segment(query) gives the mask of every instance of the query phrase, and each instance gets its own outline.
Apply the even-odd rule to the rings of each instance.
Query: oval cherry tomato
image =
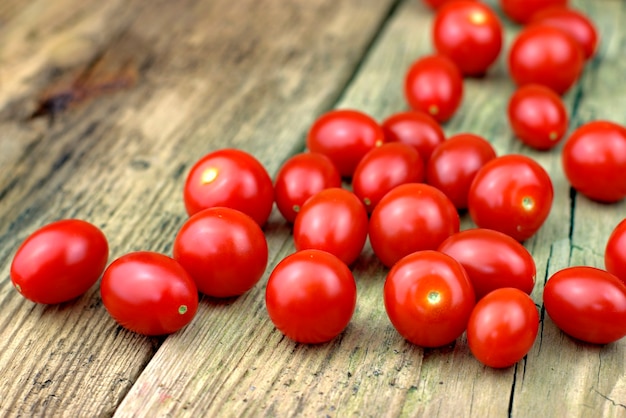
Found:
[[[562,95],[579,79],[584,67],[584,55],[581,47],[571,36],[559,29],[550,26],[539,25],[528,27],[522,30],[514,41],[509,51],[508,62],[510,74],[516,84],[520,86],[533,83],[543,85]]]
[[[278,209],[287,221],[293,223],[300,209],[307,199],[323,189],[334,187],[341,187],[341,177],[337,169],[328,157],[319,153],[306,152],[298,154],[288,159],[281,167],[276,176],[274,186],[274,196]]]
[[[300,343],[321,343],[331,340],[342,332],[351,320],[356,304],[356,283],[350,270],[340,259],[329,253],[317,250],[304,250],[291,255],[282,260],[271,273],[267,283],[265,299],[267,310],[270,318],[278,330],[293,340]]]
[[[566,109],[560,97],[553,91],[547,87],[536,84],[528,84],[519,88],[510,98],[507,112],[509,123],[514,133],[522,142],[531,147],[540,150],[547,150],[556,146],[568,129],[568,117]]]
[[[445,141],[444,131],[436,120],[425,112],[415,110],[397,113],[392,115],[382,122],[382,127],[386,140],[390,142],[395,141],[401,142],[414,147],[419,153],[425,165],[436,146]]]
[[[180,263],[191,276],[200,292],[213,297],[229,297],[241,295],[253,287],[259,280],[265,271],[268,259],[268,248],[264,233],[254,220],[240,211],[224,207],[204,209],[190,217],[181,228],[174,241],[173,248],[174,259]]]
[[[369,229],[370,242],[374,252],[384,265],[391,267],[401,258],[413,252],[423,250],[434,250],[449,236],[459,231],[460,225],[459,216],[454,206],[442,192],[429,185],[417,183],[411,183],[398,186],[384,196],[371,214]]]
[[[532,292],[535,284],[536,270],[534,259],[525,247],[508,235],[492,230],[479,228],[462,231],[449,237],[439,246],[438,250],[452,257],[463,265],[473,286],[477,300],[496,289],[509,287],[521,290],[528,294]]]
[[[500,0],[500,5],[504,13],[515,22],[524,24],[530,22],[531,19],[535,14],[544,9],[553,6],[565,6],[568,4],[568,0]]]
[[[345,264],[350,265],[356,260],[363,248],[367,237],[368,225],[368,219],[366,210],[358,197],[351,192],[340,188],[328,188],[311,197],[303,206],[294,223],[293,237],[296,248],[299,251],[306,249],[317,249],[329,252],[341,259]]]
[[[432,55],[421,58],[412,64],[406,75],[404,89],[406,100],[412,109],[426,112],[439,122],[444,122],[451,118],[461,104],[463,93],[463,80],[461,72],[453,61],[443,55]]]
[[[434,9],[437,9],[448,3],[457,1],[459,0],[423,0],[427,5]]]
[[[450,58],[458,67],[463,74],[471,76],[479,76],[484,75],[497,58],[502,48],[502,26],[498,17],[488,6],[483,3],[465,0],[461,0],[449,3],[439,9],[434,19],[432,36],[437,52]]]
[[[395,329],[406,339],[412,343],[424,347],[438,347],[452,343],[465,331],[469,317],[475,304],[475,297],[471,284],[463,267],[451,257],[437,251],[418,251],[399,260],[390,270],[384,283],[384,300],[386,312]]]
[[[388,191],[401,184],[424,182],[424,164],[418,152],[409,145],[398,142],[391,142],[383,145],[372,150],[366,154],[357,167],[352,180],[352,186],[354,193],[364,204],[367,211],[371,213],[380,200]]]
[[[496,154],[491,144],[481,137],[471,134],[463,133],[454,135],[436,148],[428,162],[426,169],[426,182],[443,192],[451,201],[458,210],[467,208],[468,195],[471,183],[479,169],[489,161],[495,158]]]
[[[140,251],[127,254],[115,260],[107,267],[102,278],[100,290],[103,304],[109,313],[121,326],[137,333],[154,336],[174,333],[188,324],[194,318],[198,304],[198,295],[196,286],[193,280],[181,265],[173,259],[162,254],[145,251]]]
[[[477,226],[503,232],[519,241],[523,241],[531,237],[542,225],[548,216],[551,208],[554,194],[552,183],[548,174],[539,164],[527,156],[512,154],[498,157],[484,165],[476,175],[470,188],[468,202],[468,207],[471,218]]]
[[[613,275],[601,269],[586,267],[570,267],[559,271],[551,276],[544,288],[543,298],[546,311],[557,327],[570,336],[583,341],[596,344],[607,344],[618,340],[626,335],[626,285]]]
[[[76,219],[65,219],[48,224],[35,231],[20,245],[12,261],[10,274],[13,285],[24,297],[36,303],[55,304],[72,300],[85,293],[98,279],[106,266],[109,250],[106,238],[100,229],[88,222]]]
[[[612,232],[607,242],[605,250],[605,266],[607,271],[619,278],[622,282],[626,283],[626,218],[618,224]]]
[[[579,11],[562,6],[556,6],[541,10],[532,16],[531,24],[538,24],[550,26],[563,30],[570,35],[579,43],[583,50],[585,59],[589,59],[594,55],[597,48],[598,40],[598,35],[597,30],[590,18]]]
[[[583,125],[576,129],[567,140],[562,151],[562,161],[565,174],[570,183],[575,189],[591,199],[607,203],[616,202],[626,197],[626,128],[613,122],[605,121],[594,121]]]
[[[368,115],[359,111],[348,109],[339,109],[328,112],[317,119],[309,131],[306,142],[309,150],[313,152],[319,152],[329,157],[333,162],[342,176],[351,177],[359,162],[366,153],[375,147],[381,145],[384,141],[384,134],[379,124]]]
[[[184,188],[184,202],[189,217],[203,209],[220,206],[229,207],[243,212],[250,216],[260,225],[264,225],[270,214],[274,201],[272,180],[262,164],[254,157],[246,152],[235,149],[223,149],[207,154],[194,164],[188,175]]]
[[[467,328],[467,342],[472,353],[481,363],[494,368],[505,368],[513,365],[523,358],[530,350],[535,342],[538,331],[539,319],[537,309],[532,299],[525,293],[518,289],[512,288],[501,288],[489,293],[477,303],[470,317]]]

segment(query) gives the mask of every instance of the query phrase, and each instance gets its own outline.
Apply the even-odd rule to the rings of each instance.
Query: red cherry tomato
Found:
[[[539,25],[527,27],[520,32],[509,49],[508,64],[510,74],[516,84],[521,86],[527,84],[534,83],[543,85],[562,95],[579,79],[584,67],[584,55],[581,47],[571,36],[559,29],[550,26]]]
[[[533,258],[526,248],[510,236],[493,230],[479,228],[462,231],[449,237],[439,246],[438,250],[452,257],[463,265],[473,286],[477,300],[496,289],[509,287],[516,288],[530,294],[535,286],[536,268]]]
[[[468,203],[468,207],[471,218],[477,226],[502,232],[522,242],[534,235],[548,217],[553,202],[553,187],[549,175],[539,164],[527,156],[511,154],[499,157],[485,164],[476,175],[470,188]]]
[[[598,40],[598,33],[592,21],[587,16],[580,12],[563,6],[555,6],[543,10],[533,15],[530,23],[551,26],[562,30],[569,34],[579,43],[583,50],[585,59],[589,59],[594,55],[597,48]]]
[[[363,248],[367,237],[368,225],[368,219],[366,210],[358,197],[351,192],[340,188],[328,188],[311,197],[303,206],[294,223],[293,237],[297,251],[308,249],[317,249],[329,252],[341,259],[345,264],[350,265],[357,259]]]
[[[412,64],[406,75],[404,89],[406,100],[412,109],[426,112],[439,122],[444,122],[451,118],[461,104],[463,93],[463,80],[461,72],[453,61],[443,55],[432,55],[421,58]]]
[[[394,114],[383,121],[382,126],[386,140],[390,142],[397,141],[413,146],[419,153],[425,165],[436,146],[445,141],[444,131],[436,120],[425,112],[419,111],[408,111]]]
[[[458,210],[467,208],[468,195],[471,183],[479,169],[489,161],[495,158],[496,154],[491,144],[484,139],[476,135],[464,133],[453,136],[436,148],[428,162],[426,169],[426,182],[443,192],[451,201]]]
[[[427,5],[434,9],[438,9],[443,6],[447,4],[453,2],[458,1],[460,0],[423,0]]]
[[[268,248],[264,233],[254,220],[240,211],[224,207],[217,207],[203,210],[190,217],[181,228],[174,241],[173,250],[174,259],[180,263],[191,276],[200,292],[213,297],[228,297],[241,295],[253,287],[264,274],[268,259]]]
[[[567,140],[562,151],[562,161],[565,174],[570,183],[575,189],[591,199],[606,203],[616,202],[626,197],[626,128],[613,122],[605,121],[594,121],[583,125],[576,129]]]
[[[469,317],[475,304],[475,296],[470,282],[462,266],[452,258],[442,253],[434,251],[418,251],[399,260],[390,270],[384,283],[384,300],[386,312],[395,329],[406,339],[412,343],[424,347],[438,347],[452,343],[465,331]]]
[[[271,273],[267,283],[265,299],[267,310],[270,318],[278,330],[293,340],[300,343],[321,343],[331,340],[342,332],[350,321],[356,306],[356,285],[353,275],[346,265],[338,258],[329,253],[318,250],[304,250],[291,255],[282,260]]]
[[[522,142],[531,147],[540,150],[547,150],[556,146],[568,129],[568,117],[566,109],[560,97],[553,91],[547,87],[536,84],[528,84],[521,87],[511,96],[508,106],[508,118],[510,126],[515,134]]]
[[[383,145],[372,150],[366,154],[357,167],[352,180],[352,186],[354,193],[364,204],[367,211],[371,213],[380,200],[388,191],[401,184],[424,182],[424,164],[418,152],[409,145],[398,142],[391,142]]]
[[[607,271],[619,278],[622,282],[626,283],[626,218],[615,227],[608,240],[605,250],[605,266]]]
[[[307,199],[323,189],[334,187],[341,187],[341,177],[337,169],[329,158],[322,154],[308,152],[295,155],[287,160],[281,167],[276,176],[274,186],[274,196],[278,209],[287,221],[293,223],[300,209]]]
[[[531,298],[525,293],[518,289],[512,288],[501,288],[489,293],[477,303],[470,317],[467,328],[467,342],[472,353],[481,363],[494,368],[503,368],[512,366],[524,357],[530,350],[534,343],[538,332],[539,318],[536,306]]]
[[[618,340],[626,335],[626,285],[613,275],[603,270],[586,267],[570,267],[559,271],[551,276],[544,288],[543,298],[546,311],[557,327],[570,336],[582,341],[597,344],[607,344]]]
[[[568,0],[500,0],[500,5],[504,13],[515,22],[524,24],[530,22],[531,18],[538,12],[552,6],[565,6],[568,4]]]
[[[121,326],[137,333],[154,336],[174,333],[188,324],[194,318],[198,304],[198,295],[195,283],[182,266],[173,259],[162,254],[144,251],[127,254],[113,261],[105,270],[101,283],[101,295],[103,304],[109,313]]]
[[[379,124],[368,115],[359,111],[347,109],[340,109],[331,111],[319,117],[312,126],[308,134],[306,142],[309,150],[313,152],[318,152],[328,156],[333,162],[342,176],[351,177],[359,162],[366,153],[375,147],[381,145],[384,141],[384,134]]]
[[[260,225],[264,225],[270,214],[274,202],[272,180],[263,166],[256,158],[244,151],[233,149],[222,149],[208,154],[195,163],[188,175],[184,188],[184,200],[187,212],[190,216],[206,208],[221,206],[228,207],[244,212],[251,217]]]
[[[417,183],[411,183],[398,186],[384,196],[371,214],[369,229],[370,242],[374,252],[384,265],[391,267],[401,258],[413,252],[423,250],[434,250],[449,236],[459,231],[460,225],[459,216],[454,206],[442,192],[429,185]]]
[[[438,10],[434,20],[432,37],[437,52],[450,58],[458,67],[463,74],[471,76],[479,76],[484,75],[497,58],[502,48],[502,26],[498,17],[489,7],[483,3],[465,0],[450,2]]]
[[[24,297],[36,303],[55,304],[72,300],[85,293],[98,279],[106,266],[109,251],[106,237],[97,227],[88,222],[76,219],[66,219],[47,224],[30,235],[19,247],[12,261],[10,274],[13,285]]]

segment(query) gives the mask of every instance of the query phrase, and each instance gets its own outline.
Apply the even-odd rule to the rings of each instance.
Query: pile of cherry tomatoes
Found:
[[[104,307],[119,324],[141,334],[160,335],[178,331],[192,320],[198,307],[198,292],[216,298],[235,297],[248,291],[264,276],[268,262],[268,246],[262,229],[275,205],[288,223],[292,223],[296,251],[279,262],[268,277],[265,293],[267,312],[277,328],[293,340],[307,344],[330,341],[344,330],[355,311],[357,287],[350,268],[369,241],[376,256],[389,269],[381,297],[391,323],[406,340],[426,348],[450,344],[466,331],[470,351],[487,366],[508,367],[525,356],[537,338],[539,316],[531,296],[537,274],[534,259],[521,243],[535,234],[547,218],[554,198],[551,177],[536,161],[524,155],[497,155],[488,140],[469,132],[445,138],[440,124],[453,116],[463,99],[463,77],[484,76],[502,51],[502,26],[499,16],[484,3],[467,0],[426,0],[436,11],[432,32],[435,54],[415,60],[405,75],[405,95],[411,110],[397,113],[380,123],[358,110],[333,110],[319,117],[310,128],[306,142],[308,151],[287,159],[273,179],[255,157],[238,149],[222,149],[207,154],[191,168],[184,186],[184,203],[189,216],[173,241],[173,257],[146,251],[126,254],[107,265],[109,252],[106,237],[91,223],[73,219],[54,222],[33,233],[17,251],[11,267],[11,279],[21,295],[37,303],[60,303],[79,297],[102,276],[100,287]],[[502,10],[510,19],[525,25],[508,51],[509,73],[519,87],[510,100],[507,114],[513,133],[528,146],[541,150],[553,149],[568,130],[568,116],[560,96],[577,82],[586,61],[596,52],[597,36],[593,23],[583,14],[567,7],[567,0],[500,0]],[[573,338],[603,345],[626,336],[626,219],[617,226],[606,244],[606,270],[589,267],[570,267],[553,274],[542,292],[545,309],[556,325]],[[626,198],[626,128],[610,121],[592,121],[573,131],[562,149],[563,170],[572,187],[593,200],[610,203]],[[459,212],[467,210],[477,228],[461,231]]]

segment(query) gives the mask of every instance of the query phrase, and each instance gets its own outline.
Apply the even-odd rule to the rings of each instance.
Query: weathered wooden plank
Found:
[[[385,15],[390,2],[336,2],[324,1],[290,2],[221,1],[135,2],[126,11],[114,9],[120,2],[78,7],[75,2],[37,2],[9,22],[9,29],[0,33],[0,45],[9,45],[13,39],[22,46],[2,49],[3,84],[0,96],[3,168],[0,178],[0,235],[3,245],[0,251],[0,374],[11,378],[0,381],[0,410],[4,415],[111,415],[162,341],[122,331],[104,312],[96,287],[78,301],[55,307],[36,306],[22,299],[11,287],[8,272],[10,259],[20,241],[37,227],[53,219],[72,217],[86,218],[103,228],[111,243],[111,258],[137,248],[169,252],[175,233],[186,217],[181,197],[185,172],[200,155],[218,147],[235,146],[252,151],[272,170],[301,143],[303,133],[314,117],[336,99]],[[105,63],[117,63],[131,51],[140,73],[136,88],[86,103],[57,118],[50,128],[45,120],[23,121],[35,106],[37,92],[52,78],[50,72],[56,65],[49,55],[55,41],[79,42],[85,34],[78,29],[92,26],[103,41],[80,62],[68,66],[68,72],[79,70],[99,55]],[[221,320],[220,326],[229,325],[226,334],[234,335],[242,320],[230,305],[203,302],[200,315],[187,332],[207,333],[205,321]],[[168,340],[162,352],[179,361],[191,341],[183,333]],[[270,224],[267,231],[282,230],[270,244],[275,253],[288,234],[284,227]],[[54,28],[43,37],[29,37],[30,28]],[[184,383],[183,363],[172,372]],[[214,314],[220,308],[228,314],[222,319]],[[220,354],[235,354],[229,345]],[[275,333],[264,318],[266,332]],[[64,25],[51,25],[58,20],[68,19]]]

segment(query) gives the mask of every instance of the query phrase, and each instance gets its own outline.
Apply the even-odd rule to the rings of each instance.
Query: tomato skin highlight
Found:
[[[323,114],[314,122],[309,131],[306,140],[307,148],[312,152],[321,153],[329,157],[336,167],[342,177],[352,177],[357,165],[366,153],[375,147],[381,145],[385,139],[382,129],[378,123],[370,116],[360,111],[349,109],[336,109]]]
[[[581,266],[576,266],[563,269],[553,274],[549,279],[544,287],[543,300],[546,311],[556,326],[568,335],[579,340],[596,344],[607,344],[618,340],[626,335],[626,285],[610,273],[593,267]]]
[[[477,303],[469,319],[467,330],[467,341],[472,354],[482,363],[493,368],[504,368],[512,366],[523,358],[531,349],[538,333],[539,317],[536,307],[532,299],[525,293],[518,289],[512,288],[500,288],[489,293]]]
[[[462,266],[451,257],[436,251],[426,250],[410,254],[398,261],[390,270],[384,283],[384,301],[387,314],[395,329],[406,339],[412,343],[424,347],[438,347],[452,343],[465,331],[469,317],[475,304],[475,296],[470,281]]]
[[[271,178],[261,163],[252,155],[244,151],[226,148],[211,152],[200,159],[195,163],[188,174],[184,187],[184,201],[187,212],[190,216],[206,208],[222,206],[239,210],[253,218],[261,227],[265,224],[272,210],[274,199],[274,190]]]
[[[596,120],[585,124],[576,129],[566,141],[562,151],[562,163],[565,174],[572,187],[589,198],[600,202],[611,203],[619,201],[626,197],[626,127],[609,121]]]
[[[605,249],[605,266],[607,271],[617,277],[626,284],[626,217],[614,229],[608,239]]]
[[[274,197],[277,207],[283,216],[288,222],[293,223],[301,207],[311,196],[324,189],[334,187],[341,187],[341,177],[337,169],[328,157],[320,153],[304,152],[296,155],[288,159],[281,167],[276,176],[274,184]]]
[[[321,191],[306,201],[295,221],[293,231],[293,239],[297,250],[314,249],[326,251],[336,256],[348,265],[352,264],[359,256],[367,239],[368,219],[366,210],[359,198],[350,191],[340,188],[330,188]]]
[[[524,246],[510,236],[493,230],[477,228],[463,231],[451,236],[440,245],[438,250],[452,257],[463,265],[473,286],[477,299],[480,299],[492,291],[501,288],[511,287],[516,288],[530,295],[534,287],[536,275],[536,267],[533,257]]]
[[[77,219],[65,219],[50,223],[33,232],[19,247],[11,263],[10,274],[13,285],[24,297],[36,303],[49,304],[56,304],[69,301],[82,295],[94,285],[106,267],[109,251],[107,239],[100,229],[88,222]]]
[[[173,258],[180,263],[191,276],[200,292],[207,295],[220,298],[238,296],[250,290],[264,274],[268,259],[268,247],[264,233],[255,221],[247,215],[234,209],[222,207],[216,207],[203,210],[195,214],[186,221],[179,231],[174,241],[173,250]]]
[[[151,336],[171,334],[186,326],[195,316],[198,304],[198,292],[193,280],[182,266],[175,260],[162,254],[146,251],[139,251],[126,254],[113,261],[104,272],[100,288],[103,305],[116,322],[128,330],[141,334]]]
[[[533,236],[543,224],[548,216],[552,205],[554,192],[551,180],[547,172],[534,160],[524,155],[510,154],[493,159],[483,166],[476,175],[470,188],[468,202],[468,207],[471,218],[478,227],[492,229],[505,233],[519,241],[523,241]]]
[[[265,299],[267,311],[276,328],[292,340],[300,343],[315,344],[329,341],[344,331],[351,319],[355,309],[357,292],[355,280],[350,270],[339,258],[327,252],[313,249],[300,251],[288,256],[279,263],[271,273],[267,283]]]
[[[369,229],[370,243],[375,254],[385,266],[390,267],[403,257],[415,251],[428,250],[435,250],[447,237],[459,231],[460,225],[460,218],[452,202],[440,191],[430,185],[419,183],[411,183],[398,186],[384,196],[374,210],[370,218]]]
[[[441,123],[447,121],[454,115],[461,104],[464,90],[462,74],[454,62],[443,55],[429,55],[419,59],[412,64],[406,74],[404,88],[405,97],[410,107],[415,110],[425,112]]]

